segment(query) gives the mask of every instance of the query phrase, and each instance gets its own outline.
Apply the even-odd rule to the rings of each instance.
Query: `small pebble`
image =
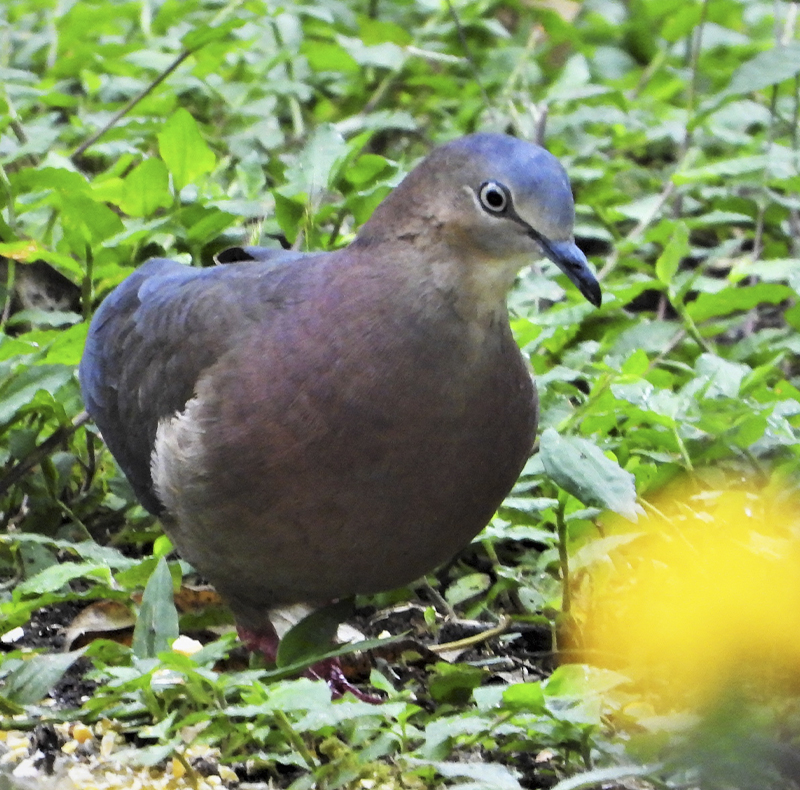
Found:
[[[12,644],[20,640],[24,635],[24,631],[22,627],[19,627],[12,629],[1,636],[0,637],[0,642],[7,644]]]
[[[82,723],[76,723],[73,727],[71,733],[71,737],[79,743],[83,743],[93,738],[92,730],[86,725]]]
[[[179,779],[183,777],[186,772],[185,766],[181,761],[174,757],[171,762],[172,774],[175,778]]]
[[[185,656],[189,656],[193,655],[201,650],[203,646],[202,643],[197,640],[182,635],[175,639],[172,644],[171,649],[175,652]]]
[[[100,752],[103,757],[108,757],[114,749],[116,741],[116,732],[112,731],[108,731],[103,736],[101,741]]]

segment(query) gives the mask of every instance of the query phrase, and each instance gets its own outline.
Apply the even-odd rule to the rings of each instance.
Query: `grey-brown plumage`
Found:
[[[217,586],[248,633],[270,633],[269,609],[294,602],[319,603],[351,594],[379,591],[410,582],[458,552],[488,521],[519,475],[532,447],[537,415],[535,388],[510,331],[505,300],[518,269],[543,253],[554,260],[593,303],[600,304],[599,289],[572,237],[573,205],[567,177],[558,162],[543,149],[505,135],[468,136],[436,150],[384,201],[348,248],[331,253],[301,255],[248,250],[238,254],[245,262],[199,270],[164,260],[148,261],[106,299],[93,320],[79,377],[88,409],[144,506],[160,516],[182,554]]]

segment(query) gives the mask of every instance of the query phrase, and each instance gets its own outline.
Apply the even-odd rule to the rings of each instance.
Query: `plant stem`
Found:
[[[275,722],[278,728],[305,761],[309,768],[313,770],[318,766],[318,762],[298,733],[294,729],[285,713],[280,710],[274,710]]]
[[[556,513],[558,542],[559,561],[562,581],[562,614],[567,616],[570,612],[571,606],[571,584],[567,543],[567,527],[565,517],[565,511],[567,494],[562,493],[559,497]]]

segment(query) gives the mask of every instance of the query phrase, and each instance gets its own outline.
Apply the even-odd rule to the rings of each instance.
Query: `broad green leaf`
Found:
[[[231,35],[232,31],[246,24],[247,20],[244,16],[238,16],[213,26],[207,24],[195,27],[183,37],[182,42],[185,48],[190,51],[194,51],[213,42],[228,42],[232,48],[237,45],[237,38]]]
[[[74,376],[72,369],[63,365],[41,365],[28,367],[12,375],[0,384],[0,425],[7,423],[15,416],[18,411],[30,402],[38,391],[44,390],[50,393],[55,393]]]
[[[516,710],[523,710],[530,713],[538,713],[543,712],[545,701],[542,685],[538,682],[527,682],[514,684],[508,687],[503,693],[502,697],[503,707]]]
[[[769,420],[767,416],[760,414],[753,414],[747,416],[736,424],[730,432],[726,433],[726,437],[732,445],[745,449],[749,449],[759,440],[764,436],[769,424]]]
[[[752,225],[754,221],[750,215],[737,212],[717,210],[713,210],[704,214],[687,219],[686,223],[690,228],[695,229],[718,225],[726,226],[739,225]]]
[[[626,779],[633,779],[659,773],[662,766],[654,764],[652,765],[631,765],[615,766],[607,768],[600,768],[581,773],[558,782],[551,790],[588,790],[592,788],[615,786],[622,786],[621,782]]]
[[[449,585],[445,593],[446,600],[453,606],[455,606],[486,591],[491,585],[491,579],[487,574],[479,573],[472,573],[459,577],[453,584]]]
[[[612,552],[638,539],[644,533],[635,532],[618,535],[610,535],[592,540],[582,546],[570,556],[570,569],[572,573],[591,566],[598,562],[607,562]]]
[[[69,198],[81,194],[88,194],[91,187],[86,178],[73,170],[62,167],[42,167],[40,168],[24,168],[12,177],[12,184],[23,191],[51,190]]]
[[[584,504],[609,509],[635,522],[637,518],[636,494],[634,477],[615,462],[607,458],[598,447],[586,440],[578,437],[561,437],[553,428],[548,428],[541,437],[539,453],[546,472],[557,484]]]
[[[743,380],[752,371],[747,365],[731,362],[713,354],[705,353],[700,355],[695,366],[697,377],[690,382],[682,392],[696,392],[701,389],[706,397],[712,398],[721,397],[734,398],[738,396]]]
[[[620,686],[630,683],[630,679],[625,675],[615,671],[585,664],[573,664],[560,665],[544,683],[544,690],[547,697],[585,697],[590,694],[603,694]]]
[[[83,322],[61,330],[54,339],[47,341],[42,359],[42,364],[59,364],[69,366],[77,366],[83,354],[88,327],[87,323]]]
[[[400,45],[407,45],[413,43],[413,37],[411,33],[400,25],[392,22],[366,17],[359,18],[359,28],[360,38],[366,46],[387,42],[391,42]]]
[[[180,107],[167,121],[158,136],[159,150],[162,159],[166,164],[173,178],[176,191],[195,181],[198,177],[212,171],[215,165],[216,158],[201,135],[197,123],[186,109]]]
[[[200,213],[197,219],[189,228],[187,234],[187,238],[195,243],[206,243],[217,238],[222,232],[237,222],[237,218],[232,214],[210,206],[208,209]]]
[[[63,198],[61,212],[61,222],[65,235],[75,256],[82,260],[84,259],[87,245],[91,245],[109,238],[122,230],[123,225],[119,217],[104,203],[82,194],[71,196]]]
[[[464,664],[449,664],[442,662],[435,665],[435,672],[430,680],[430,694],[438,703],[465,704],[471,697],[472,691],[480,685],[486,677],[486,671],[478,667],[474,667]]]
[[[179,635],[178,614],[174,604],[173,583],[166,559],[162,557],[158,562],[145,588],[134,629],[132,648],[134,655],[140,658],[153,658],[160,652],[168,650],[173,642]]]
[[[51,689],[55,686],[74,662],[84,653],[86,648],[66,653],[57,653],[38,655],[24,661],[21,666],[10,673],[5,679],[3,689],[3,696],[15,703],[21,705],[32,705],[43,699]]]
[[[361,187],[369,182],[373,181],[377,176],[385,172],[390,168],[390,164],[384,157],[374,154],[363,154],[354,161],[351,165],[347,167],[344,176],[346,180],[356,186]]]
[[[146,746],[138,746],[126,749],[121,749],[114,752],[114,760],[122,765],[131,766],[151,767],[163,762],[177,750],[185,745],[179,738],[174,738],[168,742]]]
[[[310,67],[316,71],[334,71],[342,73],[357,73],[361,68],[355,59],[340,45],[328,42],[309,42],[303,46],[301,51],[308,61]]]
[[[716,182],[722,179],[762,173],[770,164],[770,156],[763,154],[757,154],[748,156],[734,156],[730,158],[717,160],[705,165],[694,168],[689,168],[676,172],[672,178],[676,185],[699,182]]]
[[[10,327],[23,326],[27,324],[32,324],[38,327],[62,327],[71,326],[81,321],[82,317],[76,313],[56,310],[26,309],[14,314],[6,324]]]
[[[393,69],[401,68],[407,57],[404,48],[390,42],[386,42],[368,46],[357,39],[341,36],[339,42],[358,64],[363,67],[371,66],[380,68]]]
[[[302,221],[306,213],[306,207],[304,202],[298,197],[287,197],[276,190],[273,194],[275,202],[275,215],[280,229],[292,245],[297,237]]]
[[[800,73],[800,42],[792,42],[788,44],[775,46],[771,49],[760,53],[750,60],[740,66],[734,74],[728,87],[724,92],[725,97],[759,90],[785,81]]]
[[[126,568],[136,564],[135,560],[127,557],[118,550],[110,546],[100,545],[92,540],[74,541],[53,538],[49,536],[35,533],[23,533],[19,532],[9,535],[0,535],[0,543],[11,545],[37,544],[50,547],[79,556],[84,559],[105,565],[113,569]]]
[[[112,580],[109,570],[106,566],[90,562],[65,562],[49,566],[33,577],[22,582],[15,587],[15,593],[21,596],[38,595],[61,590],[68,582],[78,578],[95,578],[103,581],[110,586]]]
[[[728,315],[734,312],[749,310],[762,303],[777,304],[794,296],[794,291],[787,286],[775,283],[758,283],[751,286],[729,287],[714,293],[701,293],[696,300],[687,305],[687,312],[694,321],[699,323],[709,319]]]
[[[5,244],[0,244],[0,256],[8,258],[20,262],[26,262],[35,260],[40,257],[41,248],[37,243],[31,240],[21,240]]]
[[[500,763],[482,762],[445,762],[412,760],[410,764],[428,765],[444,778],[449,779],[466,779],[472,781],[459,783],[454,787],[470,788],[470,790],[522,790],[522,786],[519,782],[516,772]]]
[[[674,43],[691,34],[696,28],[702,16],[702,7],[700,3],[684,3],[665,14],[662,34],[666,40]]]
[[[159,208],[166,208],[172,204],[173,199],[169,189],[168,171],[164,163],[160,159],[147,158],[124,178],[125,189],[124,194],[119,203],[120,208],[127,214],[133,217],[149,217]]]
[[[336,173],[337,165],[347,157],[349,149],[342,135],[333,126],[325,124],[320,126],[308,141],[300,153],[287,168],[285,174],[286,183],[279,191],[286,196],[292,196],[301,193],[308,195],[312,206],[318,202],[325,190],[329,188]]]

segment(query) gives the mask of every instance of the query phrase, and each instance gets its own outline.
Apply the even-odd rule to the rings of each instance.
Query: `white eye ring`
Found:
[[[481,185],[478,192],[478,196],[482,206],[485,210],[493,214],[500,214],[504,213],[510,204],[510,196],[505,186],[496,181],[487,181]]]

